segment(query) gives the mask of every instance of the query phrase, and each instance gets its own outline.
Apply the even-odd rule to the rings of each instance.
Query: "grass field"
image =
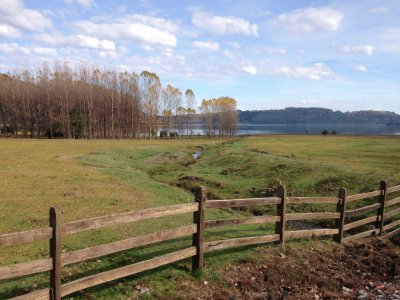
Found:
[[[46,226],[48,222],[48,208],[53,205],[59,205],[62,209],[64,222],[112,213],[193,201],[192,188],[199,185],[206,185],[209,199],[255,197],[272,193],[280,182],[285,184],[291,194],[298,196],[335,195],[341,186],[347,187],[351,194],[376,189],[381,179],[387,180],[390,186],[400,183],[400,139],[388,137],[306,136],[267,136],[244,138],[226,141],[200,139],[164,141],[159,140],[147,141],[22,140],[2,139],[0,143],[0,234]],[[147,281],[145,274],[152,274],[152,296],[144,295],[139,297],[174,297],[173,281],[183,277],[190,277],[187,262],[175,267],[167,267],[158,272],[148,272],[132,280],[124,280],[88,290],[85,294],[74,294],[74,298],[113,298],[138,297],[133,288],[136,282]],[[63,243],[65,252],[124,238],[189,223],[192,217],[188,215],[181,218],[165,218],[158,222],[142,222],[67,237]],[[144,259],[162,253],[166,253],[190,243],[189,238],[126,252],[107,258],[66,268],[64,274],[68,280]],[[29,245],[3,248],[0,252],[0,266],[47,256],[47,243],[36,243]],[[39,275],[0,284],[0,298],[6,298],[37,286],[46,286],[46,275]],[[254,226],[245,226],[240,230],[213,230],[208,233],[208,240],[241,235],[256,235],[269,228]],[[247,248],[242,251],[227,251],[207,256],[209,266],[216,266],[248,256],[252,250]],[[251,214],[251,211],[216,210],[208,213],[207,218],[222,218],[240,214]],[[203,151],[200,159],[194,160],[191,155],[198,150]]]

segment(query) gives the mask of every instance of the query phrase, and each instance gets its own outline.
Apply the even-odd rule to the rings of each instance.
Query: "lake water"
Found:
[[[322,130],[327,130],[330,132],[335,131],[339,134],[349,134],[372,135],[400,135],[400,126],[394,126],[370,124],[315,124],[261,124],[240,124],[238,134],[241,135],[270,134],[320,134]]]
[[[249,135],[272,134],[320,134],[322,130],[327,130],[330,132],[335,131],[339,134],[371,135],[400,135],[400,125],[394,126],[370,124],[293,124],[247,124],[243,123],[239,125],[239,130],[237,131],[237,135]],[[200,136],[204,134],[201,124],[193,124],[195,129],[193,131],[194,135],[200,134]]]

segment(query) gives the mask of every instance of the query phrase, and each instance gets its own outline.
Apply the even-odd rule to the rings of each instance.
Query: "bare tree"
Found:
[[[215,136],[217,132],[219,137],[234,136],[236,133],[238,120],[237,103],[235,99],[228,97],[221,97],[217,99],[203,100],[200,108],[202,112],[204,121],[204,129],[205,135],[210,136],[208,137]]]
[[[187,89],[189,90],[186,90],[185,95],[187,109],[186,110],[186,135],[189,136],[189,126],[190,128],[190,136],[194,135],[193,134],[193,128],[192,124],[193,120],[193,117],[196,112],[195,110],[196,104],[196,99],[194,93],[191,89]]]
[[[143,71],[140,75],[139,80],[139,85],[142,103],[143,110],[146,120],[146,125],[148,134],[148,138],[151,139],[152,135],[157,135],[158,116],[160,100],[161,83],[159,78],[156,74],[147,71]]]
[[[192,90],[187,90],[185,94],[185,104],[182,103],[182,93],[179,89],[169,85],[162,89],[160,79],[155,73],[144,71],[139,75],[125,71],[117,72],[111,69],[104,69],[82,62],[72,68],[70,63],[63,61],[55,61],[51,66],[46,62],[37,65],[33,72],[28,66],[17,69],[8,75],[0,74],[0,134],[4,136],[44,137],[53,138],[138,138],[142,136],[150,138],[158,134],[159,122],[163,122],[163,129],[167,131],[169,137],[173,127],[183,135],[186,126],[186,135],[191,131],[191,117],[195,112],[195,98]]]

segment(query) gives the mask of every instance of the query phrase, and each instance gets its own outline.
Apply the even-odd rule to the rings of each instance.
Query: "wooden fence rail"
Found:
[[[49,212],[49,227],[45,228],[0,235],[0,246],[18,245],[48,239],[50,246],[50,257],[37,260],[0,267],[0,281],[43,272],[50,272],[50,280],[48,288],[32,292],[13,299],[60,299],[77,291],[185,259],[192,258],[192,271],[201,270],[204,265],[204,253],[230,248],[269,243],[279,243],[283,247],[287,239],[296,238],[309,238],[321,236],[332,236],[336,242],[342,243],[374,235],[380,235],[389,230],[385,235],[391,237],[400,233],[400,219],[392,219],[400,214],[400,207],[394,207],[400,203],[400,196],[388,200],[389,194],[400,192],[400,185],[388,188],[385,181],[381,181],[379,190],[348,196],[345,188],[340,189],[337,197],[288,197],[285,186],[279,186],[276,197],[221,200],[207,201],[205,188],[201,187],[196,190],[194,203],[168,206],[114,214],[66,223],[62,224],[60,208],[52,207]],[[65,253],[61,251],[63,236],[89,230],[167,216],[179,215],[193,212],[193,224],[134,237],[114,242]],[[96,274],[63,284],[61,282],[61,270],[64,266],[143,246],[178,238],[192,235],[192,245],[180,250],[144,261]],[[245,224],[275,224],[275,234],[210,241],[205,242],[205,230],[210,228],[241,225]],[[206,209],[215,209],[251,206],[276,206],[276,214],[260,216],[205,221]],[[336,211],[324,212],[287,213],[289,207],[298,204],[336,204]],[[288,222],[319,220],[334,221],[333,228],[317,228],[305,230],[287,230]],[[357,208],[346,210],[348,203],[357,204]],[[369,199],[367,204],[359,207],[358,201]],[[359,231],[368,224],[371,227],[366,230]],[[375,198],[377,203],[371,203]]]

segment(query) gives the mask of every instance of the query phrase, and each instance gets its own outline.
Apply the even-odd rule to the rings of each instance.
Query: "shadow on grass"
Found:
[[[136,290],[136,286],[140,284],[144,281],[159,282],[166,284],[172,279],[177,280],[181,279],[192,280],[202,280],[205,275],[201,272],[192,272],[191,267],[191,257],[178,262],[159,267],[126,277],[86,289],[83,291],[77,292],[68,296],[68,298],[79,299],[92,298],[91,294],[100,295],[109,290],[118,287],[125,290],[126,296],[131,295],[128,293]],[[242,246],[240,247],[215,251],[205,254],[205,258],[206,266],[209,265],[217,266],[239,261],[253,261],[255,257],[250,257],[251,252],[257,247],[254,246]],[[160,255],[178,250],[174,248],[170,248],[170,251],[162,251],[156,254],[160,254]],[[271,245],[271,243],[267,244],[261,244],[257,246],[264,246]],[[121,285],[125,285],[125,287],[121,287]]]

